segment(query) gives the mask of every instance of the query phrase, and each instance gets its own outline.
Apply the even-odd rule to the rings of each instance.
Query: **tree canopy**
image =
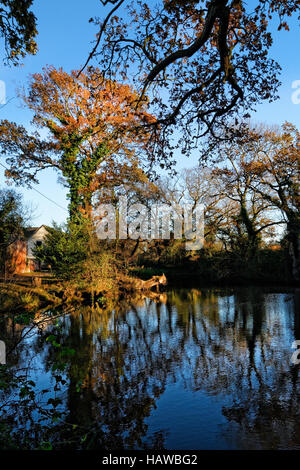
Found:
[[[146,104],[142,102],[137,110],[132,104],[136,99],[136,92],[128,85],[123,85],[109,79],[99,79],[100,71],[91,67],[78,77],[78,70],[69,73],[51,66],[44,69],[42,74],[33,74],[28,93],[23,92],[23,98],[26,104],[34,113],[33,123],[37,131],[31,134],[22,126],[5,120],[0,122],[0,152],[7,157],[6,162],[9,168],[6,172],[6,176],[13,179],[17,184],[31,184],[37,182],[37,176],[40,171],[50,167],[56,169],[69,189],[70,210],[73,215],[80,209],[88,209],[94,191],[115,173],[120,173],[122,166],[135,167],[142,159],[143,149],[148,137],[142,124],[153,119],[146,109]],[[40,137],[39,129],[46,131],[46,137]]]
[[[37,35],[36,22],[36,17],[30,9],[33,3],[33,0],[0,0],[0,36],[4,39],[5,55],[5,60],[10,63],[17,65],[22,58],[29,54],[35,54],[37,50],[37,45],[35,39]]]
[[[288,29],[289,16],[299,12],[300,2],[287,0],[258,0],[248,3],[242,0],[163,0],[150,2],[122,0],[102,0],[103,5],[113,4],[106,18],[92,18],[93,22],[99,25],[98,39],[86,63],[95,56],[106,76],[128,80],[139,92],[139,100],[143,100],[146,91],[151,97],[151,109],[158,119],[150,125],[164,129],[164,138],[172,143],[173,131],[178,127],[181,133],[179,140],[184,151],[198,146],[198,138],[208,133],[220,136],[227,124],[231,124],[236,117],[248,116],[256,104],[265,100],[274,101],[278,96],[280,66],[270,55],[274,21],[278,21],[278,29]]]

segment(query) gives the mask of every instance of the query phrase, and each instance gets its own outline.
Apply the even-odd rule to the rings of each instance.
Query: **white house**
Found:
[[[7,255],[7,267],[8,271],[14,274],[37,271],[41,269],[40,263],[35,258],[33,252],[33,248],[42,244],[46,236],[49,232],[47,226],[43,225],[39,227],[30,227],[24,230],[24,236],[21,238],[13,242],[8,246]]]

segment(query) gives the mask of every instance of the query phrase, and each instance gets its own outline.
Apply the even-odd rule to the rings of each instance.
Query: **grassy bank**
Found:
[[[26,310],[27,311],[33,311],[48,306],[56,306],[62,303],[62,299],[59,295],[59,289],[52,288],[48,290],[40,287],[34,287],[25,285],[21,285],[9,283],[0,283],[0,313],[12,311],[17,312]]]
[[[128,275],[119,273],[112,277],[108,278],[100,276],[98,272],[87,283],[78,279],[73,281],[60,281],[54,278],[48,279],[44,278],[41,286],[36,287],[32,285],[35,275],[31,278],[21,278],[12,283],[0,283],[0,312],[19,311],[31,311],[48,306],[54,306],[73,303],[106,306],[110,302],[135,294],[139,290],[135,286],[134,279],[140,279],[147,280],[154,276],[165,274],[169,285],[183,285],[187,286],[194,285],[241,285],[258,284],[287,285],[298,285],[299,281],[293,281],[290,275],[290,270],[284,250],[273,251],[269,250],[261,250],[253,257],[247,259],[232,253],[216,252],[211,256],[204,252],[175,264],[146,262],[141,266],[130,267]]]

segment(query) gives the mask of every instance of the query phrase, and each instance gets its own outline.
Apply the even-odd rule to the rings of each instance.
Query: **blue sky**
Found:
[[[12,120],[26,127],[30,126],[31,115],[29,111],[21,107],[16,95],[16,88],[25,85],[29,74],[41,71],[43,66],[50,64],[61,66],[68,71],[72,69],[77,69],[84,63],[91,48],[91,42],[94,38],[97,29],[87,21],[94,16],[102,16],[104,10],[99,0],[52,0],[48,3],[44,0],[35,0],[33,9],[38,19],[38,44],[39,50],[36,56],[24,58],[24,66],[18,68],[4,66],[1,61],[0,72],[0,80],[4,81],[6,86],[7,103],[0,111],[0,119]],[[291,31],[274,32],[274,43],[272,49],[272,57],[276,59],[282,67],[280,95],[280,100],[274,103],[260,105],[252,119],[270,124],[281,124],[286,120],[292,122],[300,128],[300,104],[292,103],[292,83],[300,78],[300,64],[298,55],[299,33],[299,27],[297,21],[293,21]],[[33,225],[49,224],[54,220],[59,223],[63,222],[67,215],[66,211],[46,199],[35,191],[20,188],[25,200],[31,202],[35,209],[35,217],[32,221]],[[66,191],[57,181],[57,175],[54,171],[48,170],[40,174],[40,184],[36,186],[37,190],[63,207],[67,209]],[[185,160],[178,155],[178,167],[192,166],[197,163],[196,159]],[[5,186],[4,170],[0,167],[0,187]]]

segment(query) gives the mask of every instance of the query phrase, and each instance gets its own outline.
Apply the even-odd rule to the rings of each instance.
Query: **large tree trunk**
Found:
[[[83,195],[79,189],[74,185],[70,185],[69,197],[70,201],[69,208],[70,220],[75,223],[80,223],[83,214],[87,215],[90,212],[91,208],[92,195],[88,191]]]
[[[289,253],[291,261],[292,277],[296,280],[300,280],[300,233],[296,232],[293,232],[289,238],[290,239],[289,244]]]
[[[249,246],[248,249],[249,254],[252,258],[257,252],[259,247],[259,241],[260,241],[257,230],[256,230],[253,222],[249,216],[248,211],[245,205],[243,203],[241,206],[240,216],[246,229],[247,233]]]

